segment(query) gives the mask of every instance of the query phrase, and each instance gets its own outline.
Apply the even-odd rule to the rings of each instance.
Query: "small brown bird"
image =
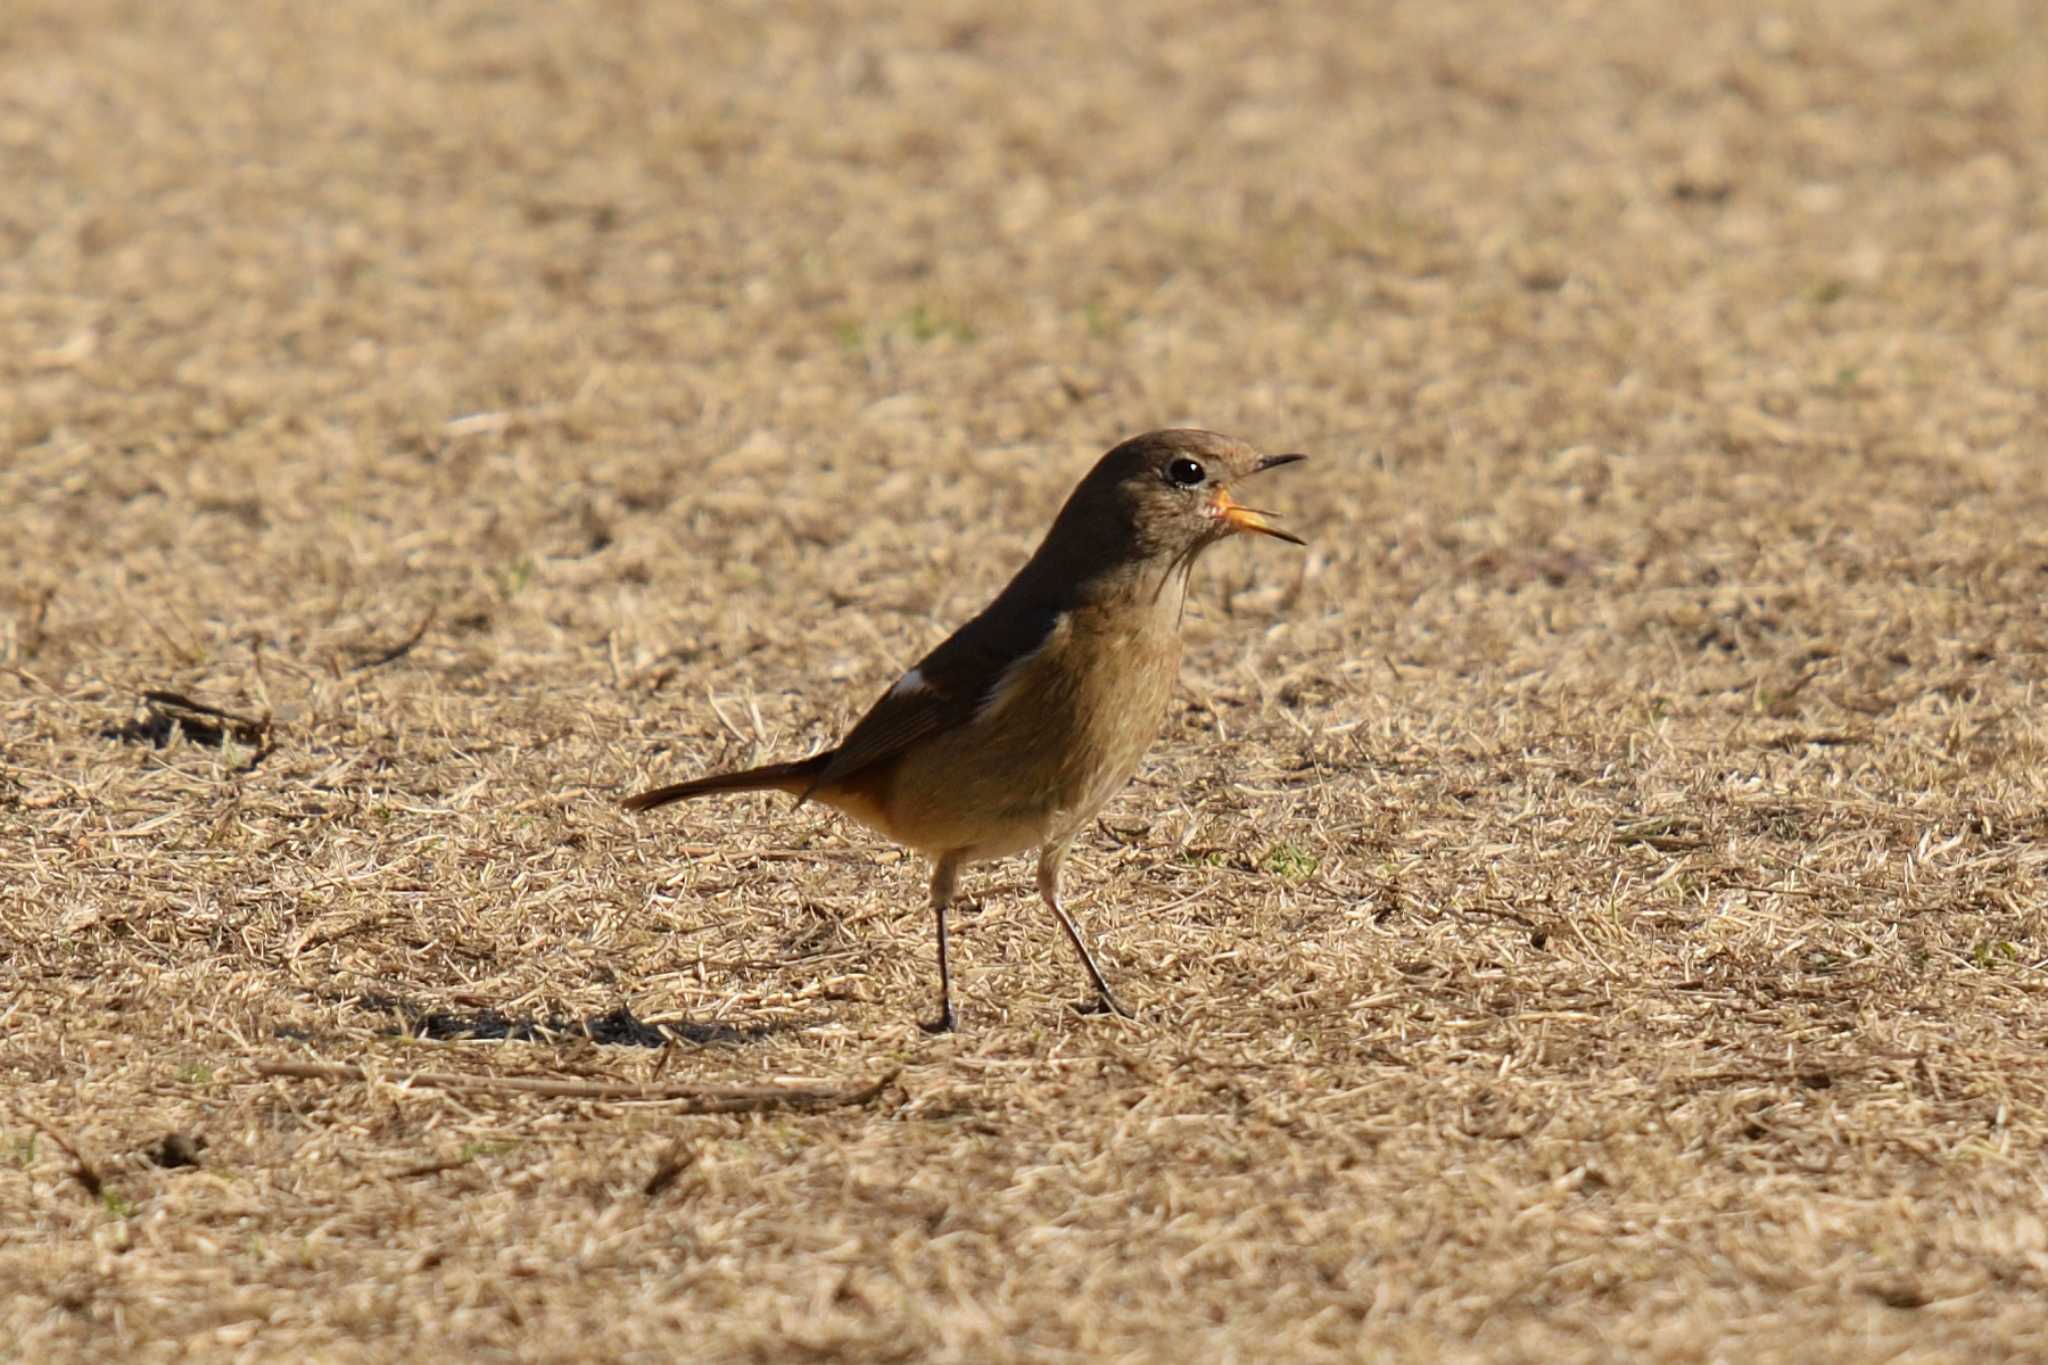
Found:
[[[964,866],[1038,847],[1037,888],[1081,958],[1098,997],[1090,1009],[1129,1013],[1115,998],[1060,897],[1060,868],[1076,834],[1128,780],[1162,725],[1178,674],[1184,597],[1191,568],[1202,550],[1233,533],[1257,532],[1302,545],[1264,512],[1235,502],[1229,488],[1248,475],[1307,458],[1299,454],[1264,456],[1246,444],[1206,430],[1172,429],[1137,436],[1109,450],[1076,487],[1033,556],[988,607],[919,661],[874,704],[836,748],[802,759],[686,781],[635,795],[624,804],[636,812],[710,793],[768,789],[823,802],[936,862],[929,895],[936,918],[940,1010],[930,1032],[955,1028],[947,955],[947,912]]]

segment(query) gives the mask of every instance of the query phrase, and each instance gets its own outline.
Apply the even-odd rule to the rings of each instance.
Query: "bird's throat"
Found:
[[[1161,570],[1143,586],[1138,600],[1149,601],[1159,621],[1177,633],[1184,613],[1186,594],[1192,569],[1200,547],[1165,562]]]

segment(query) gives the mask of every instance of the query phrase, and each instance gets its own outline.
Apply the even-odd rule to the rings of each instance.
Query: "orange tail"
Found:
[[[757,790],[777,790],[801,797],[809,790],[814,779],[825,767],[831,756],[829,752],[801,760],[770,764],[744,771],[708,776],[650,790],[625,799],[622,804],[629,811],[646,811],[677,801],[715,793]]]

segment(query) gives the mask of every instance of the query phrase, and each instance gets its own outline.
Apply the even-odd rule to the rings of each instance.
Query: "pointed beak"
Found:
[[[1218,489],[1214,496],[1214,513],[1233,533],[1256,532],[1298,545],[1307,544],[1301,538],[1276,526],[1272,521],[1273,513],[1236,503],[1225,489]]]
[[[1214,496],[1214,513],[1233,533],[1256,532],[1298,545],[1306,545],[1305,540],[1273,524],[1275,514],[1238,503],[1230,497],[1227,489],[1218,489]],[[1298,452],[1264,457],[1250,473],[1257,474],[1275,468],[1305,460],[1307,456]]]

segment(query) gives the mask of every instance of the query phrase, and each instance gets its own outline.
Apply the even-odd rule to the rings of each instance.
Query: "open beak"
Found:
[[[1303,539],[1276,526],[1272,519],[1275,514],[1238,503],[1230,497],[1227,489],[1218,489],[1214,496],[1215,513],[1234,533],[1256,532],[1298,545],[1307,544]],[[1307,459],[1303,454],[1291,453],[1267,457],[1251,472],[1256,473]]]

